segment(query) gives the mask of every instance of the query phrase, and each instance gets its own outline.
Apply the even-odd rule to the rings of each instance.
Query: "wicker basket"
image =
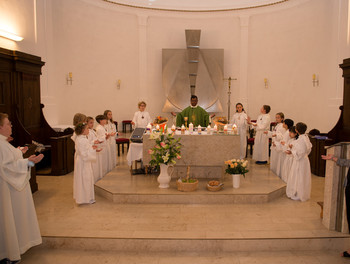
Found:
[[[198,186],[198,180],[197,180],[194,182],[193,183],[183,182],[181,180],[177,180],[176,183],[177,183],[177,187],[179,191],[188,192],[197,190]]]
[[[221,184],[214,186],[210,186],[212,185],[207,184],[207,190],[212,191],[214,192],[219,191],[222,189],[224,184],[223,183],[219,183]]]

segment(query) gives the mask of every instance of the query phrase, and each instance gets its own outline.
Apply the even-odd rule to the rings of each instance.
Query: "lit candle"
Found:
[[[171,128],[172,132],[175,132],[176,128],[174,124],[173,124]]]
[[[192,133],[193,133],[193,125],[191,122],[189,125],[189,132]]]
[[[185,134],[185,126],[183,124],[181,127],[181,134]]]
[[[156,127],[156,131],[159,132],[160,128],[160,127],[157,123]]]
[[[207,130],[207,134],[209,134],[211,130],[211,126],[209,125],[208,124]]]

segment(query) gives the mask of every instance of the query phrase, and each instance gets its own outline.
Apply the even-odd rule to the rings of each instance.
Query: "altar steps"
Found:
[[[285,195],[286,184],[278,177],[268,169],[268,165],[257,165],[250,161],[249,170],[245,177],[241,176],[241,186],[237,189],[232,188],[232,176],[227,174],[223,177],[218,176],[217,179],[224,183],[224,188],[216,192],[208,191],[206,186],[209,179],[205,179],[199,178],[198,190],[191,192],[182,192],[177,190],[176,179],[173,178],[170,183],[170,188],[166,189],[162,189],[158,188],[157,175],[131,175],[127,166],[120,166],[116,169],[110,172],[101,180],[95,184],[95,193],[113,202],[123,204],[127,203],[132,204],[235,204],[239,203],[244,204],[258,204],[270,202]]]

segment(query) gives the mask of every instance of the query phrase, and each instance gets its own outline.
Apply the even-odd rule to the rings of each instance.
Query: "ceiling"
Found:
[[[201,12],[234,10],[238,10],[254,8],[263,7],[277,4],[285,2],[290,0],[104,0],[102,1],[113,3],[119,5],[126,6],[149,9],[155,9],[168,11],[169,10],[175,11],[194,12]]]

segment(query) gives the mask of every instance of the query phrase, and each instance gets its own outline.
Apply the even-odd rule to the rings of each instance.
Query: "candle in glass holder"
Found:
[[[181,133],[182,135],[185,134],[185,126],[183,124],[181,127]]]
[[[209,125],[208,124],[207,130],[207,134],[210,134],[211,130],[211,126]]]
[[[146,128],[147,133],[151,133],[150,132],[152,128],[152,125],[149,123]]]

